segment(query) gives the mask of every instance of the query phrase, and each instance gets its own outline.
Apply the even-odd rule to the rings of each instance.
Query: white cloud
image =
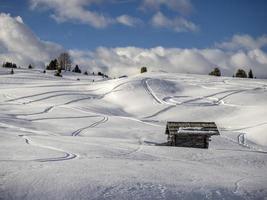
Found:
[[[8,14],[1,13],[0,16],[0,58],[1,62],[11,61],[21,65],[27,66],[31,63],[39,66],[43,66],[47,62],[61,51],[62,51],[62,47],[54,43],[41,40],[33,34],[31,30],[24,24],[21,17],[12,17]]]
[[[31,4],[31,8],[34,9],[38,7],[44,7],[42,8],[52,9],[54,13],[53,14],[52,16],[56,21],[61,22],[67,21],[72,20],[70,21],[75,21],[90,25],[97,28],[103,28],[107,26],[109,24],[113,23],[113,19],[112,19],[101,14],[90,10],[86,9],[86,7],[96,3],[100,3],[102,1],[96,0],[43,0],[30,0]]]
[[[132,17],[128,15],[122,15],[116,18],[117,22],[124,25],[133,27],[138,25],[141,24],[142,24],[142,20],[138,18]]]
[[[169,48],[158,47],[147,49],[134,47],[110,48],[101,47],[93,51],[80,51],[76,50],[71,52],[74,62],[80,64],[85,69],[89,68],[88,71],[102,71],[113,76],[116,76],[124,74],[135,74],[139,72],[141,66],[147,66],[150,71],[162,71],[186,73],[207,74],[216,66],[219,66],[224,76],[231,76],[238,68],[242,68],[248,71],[251,68],[256,76],[259,77],[267,78],[267,57],[266,53],[259,49],[255,50],[245,51],[229,52],[214,48],[208,49],[191,49]]]
[[[96,28],[104,28],[110,25],[115,24],[119,24],[131,27],[135,27],[144,23],[141,19],[136,17],[125,14],[115,17],[107,16],[93,10],[92,6],[95,4],[114,3],[114,1],[106,2],[102,0],[38,0],[30,0],[30,4],[32,9],[40,8],[52,10],[51,17],[59,23],[68,21],[81,23],[89,25]],[[176,17],[171,19],[163,15],[160,11],[161,8],[165,6],[168,9],[182,14],[189,13],[192,9],[192,3],[188,0],[144,0],[140,2],[143,9],[151,9],[158,12],[154,14],[151,20],[153,26],[159,28],[168,28],[177,32],[195,31],[199,29],[194,23],[188,20],[183,17]]]
[[[254,38],[248,35],[234,35],[231,40],[231,41],[224,42],[216,44],[216,47],[229,50],[245,49],[250,50],[255,49],[259,49],[265,46],[267,46],[267,36],[265,35],[259,37],[254,39]]]
[[[128,15],[122,15],[115,18],[108,16],[102,14],[92,10],[90,10],[90,6],[94,4],[100,4],[105,1],[99,0],[44,0],[30,0],[32,9],[38,8],[42,8],[49,9],[53,10],[53,14],[50,16],[58,22],[64,22],[68,21],[77,22],[89,25],[96,28],[104,28],[109,25],[118,23],[127,26],[135,26],[141,23],[141,19],[136,18]]]
[[[141,9],[145,10],[149,10],[156,11],[156,13],[152,16],[151,20],[150,20],[153,27],[160,28],[166,28],[172,30],[176,32],[194,32],[199,30],[198,26],[184,17],[183,15],[191,13],[193,9],[193,5],[192,5],[190,0],[142,0],[141,7]],[[167,9],[167,11],[171,11],[176,14],[177,16],[173,18],[170,18],[163,14],[163,8]],[[179,13],[180,15],[177,15]]]
[[[190,31],[194,32],[198,30],[198,28],[194,23],[187,20],[181,17],[177,17],[173,19],[168,18],[160,12],[158,12],[152,17],[151,22],[152,26],[159,28],[166,28],[171,29],[177,32],[186,32]]]
[[[191,12],[193,7],[190,1],[191,0],[143,0],[141,7],[143,9],[147,9],[159,11],[162,8],[160,7],[164,7],[164,6],[169,9],[180,13],[183,14],[187,14]]]

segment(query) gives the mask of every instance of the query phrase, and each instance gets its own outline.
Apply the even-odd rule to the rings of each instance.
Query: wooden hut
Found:
[[[220,134],[216,125],[214,122],[167,122],[165,134],[169,135],[168,136],[168,144],[172,146],[186,147],[203,148],[208,148],[209,146],[210,137],[213,135],[220,135]]]

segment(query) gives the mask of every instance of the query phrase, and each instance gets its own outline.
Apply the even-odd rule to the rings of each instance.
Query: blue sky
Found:
[[[262,0],[0,0],[0,62],[12,61],[22,66],[32,65],[42,68],[64,51],[69,53],[73,61],[73,65],[79,64],[83,71],[101,71],[110,75],[133,74],[138,73],[141,66],[148,66],[150,71],[164,71],[186,73],[208,74],[215,67],[219,67],[223,75],[232,76],[238,68],[242,68],[246,70],[253,69],[254,74],[258,77],[267,78],[267,0]]]
[[[130,1],[127,3],[103,3],[99,5],[93,5],[87,8],[113,17],[125,14],[140,18],[144,23],[139,26],[133,27],[123,26],[119,24],[112,25],[99,29],[83,23],[69,21],[58,23],[49,16],[53,13],[53,9],[44,9],[43,7],[30,9],[30,1],[14,0],[1,0],[1,4],[0,8],[1,12],[9,13],[14,16],[21,16],[25,24],[41,39],[55,42],[60,44],[66,48],[85,49],[94,49],[100,46],[112,47],[123,46],[134,46],[148,48],[157,46],[185,48],[205,48],[214,45],[214,43],[223,41],[230,38],[235,34],[247,34],[256,37],[267,33],[267,28],[266,24],[267,18],[267,2],[264,0],[228,0],[224,1],[220,0],[192,0],[191,3],[193,7],[192,11],[185,15],[181,14],[162,6],[161,12],[167,17],[172,18],[178,15],[183,17],[191,21],[199,27],[198,31],[177,32],[167,28],[156,28],[151,26],[149,21],[154,12],[148,9],[144,10],[140,10],[141,1]]]

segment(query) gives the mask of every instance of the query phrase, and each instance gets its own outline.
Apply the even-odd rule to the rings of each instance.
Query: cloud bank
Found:
[[[141,66],[147,66],[149,71],[161,71],[185,73],[203,74],[207,74],[215,67],[219,67],[225,76],[232,76],[238,68],[242,68],[248,71],[251,68],[257,77],[267,78],[267,54],[260,49],[255,49],[247,51],[243,50],[240,50],[236,52],[230,52],[215,48],[203,49],[191,49],[169,48],[158,47],[146,49],[134,47],[108,48],[104,47],[100,47],[94,51],[87,51],[71,50],[70,52],[75,62],[86,68],[88,67],[89,71],[96,71],[98,70],[116,76],[124,74],[134,74],[139,73]]]
[[[207,74],[215,67],[219,67],[222,71],[223,75],[230,76],[240,67],[248,71],[250,67],[258,78],[267,78],[267,54],[262,48],[267,47],[266,36],[262,36],[255,38],[248,35],[235,35],[228,41],[215,44],[213,48],[199,49],[165,48],[160,46],[153,48],[123,47],[112,48],[100,47],[93,51],[84,51],[72,49],[68,51],[72,57],[74,64],[79,64],[82,69],[95,72],[101,71],[112,76],[119,76],[125,74],[131,75],[139,73],[140,66],[147,66],[149,71],[161,71],[187,73]],[[64,49],[60,45],[39,39],[23,22],[22,17],[11,17],[10,15],[2,13],[0,16],[0,62],[11,61],[25,67],[31,64],[42,67],[52,59],[58,56]]]
[[[248,35],[234,35],[230,41],[224,42],[215,45],[219,48],[230,50],[234,50],[247,49],[245,50],[259,49],[263,47],[267,46],[267,36],[265,35],[261,36],[257,38],[254,38]]]
[[[63,49],[60,45],[50,42],[41,40],[35,35],[33,33],[23,22],[22,17],[12,17],[8,14],[2,13],[0,15],[0,62],[12,61],[20,65],[25,66],[32,64],[42,66],[52,58],[59,54]]]

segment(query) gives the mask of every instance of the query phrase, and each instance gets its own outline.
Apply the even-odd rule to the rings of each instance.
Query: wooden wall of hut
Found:
[[[183,136],[175,135],[175,137],[174,141],[171,145],[175,146],[186,147],[203,148],[208,148],[209,144],[209,137],[205,136]]]

